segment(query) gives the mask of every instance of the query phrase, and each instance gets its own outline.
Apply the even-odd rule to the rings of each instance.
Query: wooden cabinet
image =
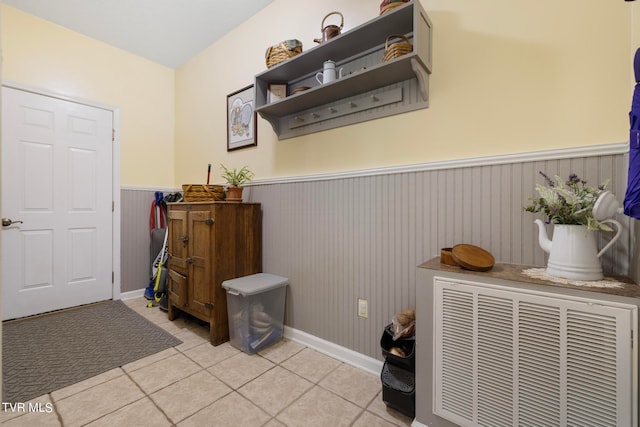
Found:
[[[418,0],[414,0],[308,50],[255,76],[255,94],[256,110],[262,117],[270,122],[279,139],[285,139],[386,116],[428,107],[428,86],[431,67],[432,23]],[[414,47],[412,52],[388,61],[383,61],[387,36],[398,34],[408,37]],[[319,84],[315,77],[327,59],[337,62],[336,70],[342,68],[343,77],[326,84]],[[287,83],[289,96],[271,103],[268,96],[269,84]],[[293,95],[294,89],[305,86],[311,88]],[[399,39],[390,39],[391,43]]]
[[[169,250],[168,275],[169,300],[168,309],[168,318],[173,321],[180,312],[187,313],[210,324],[210,339],[212,344],[217,345],[229,340],[226,298],[226,293],[221,284],[226,280],[260,272],[261,268],[261,204],[249,203],[205,202],[196,203],[169,203],[169,225],[168,246]]]

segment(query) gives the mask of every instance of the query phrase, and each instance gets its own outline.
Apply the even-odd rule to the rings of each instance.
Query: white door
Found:
[[[65,100],[7,87],[2,87],[2,180],[1,203],[3,223],[2,228],[1,290],[3,320],[21,317],[94,302],[112,298],[112,247],[113,243],[112,206],[112,144],[113,112]],[[6,226],[9,220],[20,221]]]

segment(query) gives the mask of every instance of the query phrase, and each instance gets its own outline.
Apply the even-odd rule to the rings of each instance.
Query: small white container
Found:
[[[260,273],[229,280],[223,282],[222,286],[227,292],[227,304],[230,344],[236,348],[248,354],[253,354],[280,340],[283,336],[286,287],[289,282],[288,278],[266,273]]]

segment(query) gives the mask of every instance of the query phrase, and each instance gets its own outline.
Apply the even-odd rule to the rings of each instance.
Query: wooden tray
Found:
[[[476,271],[488,271],[494,266],[495,260],[493,256],[487,251],[477,246],[466,244],[459,244],[454,246],[451,251],[451,255],[457,264],[466,269]]]

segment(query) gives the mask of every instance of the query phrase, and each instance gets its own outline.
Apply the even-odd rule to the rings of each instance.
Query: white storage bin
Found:
[[[249,354],[255,353],[280,340],[283,335],[286,286],[290,281],[286,278],[266,273],[259,273],[225,281],[221,284],[227,292],[227,306],[229,326],[229,335],[231,345]]]

